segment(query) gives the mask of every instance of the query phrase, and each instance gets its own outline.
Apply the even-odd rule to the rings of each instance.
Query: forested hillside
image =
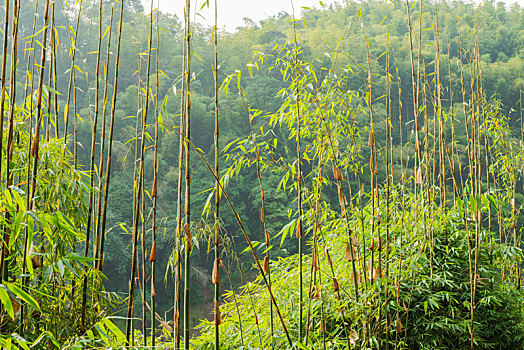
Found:
[[[200,6],[221,6],[210,1],[199,4],[186,0],[186,19],[165,13],[157,3],[146,10],[138,0],[3,0],[1,123],[1,205],[2,253],[0,259],[1,341],[3,347],[82,348],[131,346],[169,348],[237,348],[518,349],[524,346],[521,233],[522,227],[524,144],[524,8],[492,2],[475,5],[468,2],[352,2],[315,9],[303,8],[255,23],[249,19],[232,33],[222,30],[220,17],[213,28],[193,23]]]

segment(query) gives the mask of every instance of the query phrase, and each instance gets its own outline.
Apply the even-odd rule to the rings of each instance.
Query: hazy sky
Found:
[[[243,18],[247,17],[257,22],[269,16],[276,15],[281,11],[285,11],[291,14],[292,9],[290,0],[218,0],[218,11],[219,27],[223,27],[232,32],[236,27],[244,25]],[[202,24],[214,25],[214,0],[209,0],[210,8],[200,9],[205,0],[197,0],[197,4],[192,0],[191,5],[193,8],[192,12],[197,9],[199,14],[195,19]],[[185,2],[184,0],[160,0],[160,10],[176,14],[181,18]],[[320,7],[319,0],[293,0],[296,15],[299,16],[302,7]],[[146,11],[150,8],[150,0],[143,0]],[[322,0],[326,6],[336,2],[335,0]],[[154,0],[156,6],[158,0]]]
[[[225,27],[228,31],[234,31],[236,27],[244,25],[243,18],[248,17],[256,22],[273,15],[275,15],[282,11],[285,11],[291,14],[292,10],[291,4],[291,0],[218,0],[219,28]],[[185,3],[184,0],[160,0],[160,10],[176,14],[182,19],[183,8]],[[198,22],[209,25],[213,25],[214,5],[214,0],[209,0],[211,9],[206,8],[198,12],[203,17],[197,16],[196,19]],[[293,0],[296,16],[298,17],[302,7],[320,7],[319,0]],[[197,4],[192,0],[191,5],[195,9],[200,9],[205,0],[197,0]],[[507,4],[518,2],[524,8],[524,0],[502,0]],[[150,8],[150,0],[143,0],[146,11]],[[329,6],[327,5],[338,2],[334,0],[323,0],[324,5]],[[154,0],[156,6],[158,0]]]

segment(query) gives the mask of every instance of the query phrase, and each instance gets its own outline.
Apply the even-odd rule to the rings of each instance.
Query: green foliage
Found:
[[[367,346],[374,348],[384,348],[388,342],[407,349],[468,349],[470,344],[471,320],[471,282],[469,274],[468,241],[471,237],[465,230],[458,210],[454,209],[425,230],[432,233],[433,246],[425,246],[419,235],[423,233],[421,225],[400,244],[403,235],[398,226],[391,233],[391,252],[406,252],[403,258],[396,257],[383,263],[390,268],[384,278],[369,280],[363,290],[369,311],[362,313],[362,309],[351,297],[352,281],[344,251],[345,245],[340,218],[327,223],[321,246],[323,251],[329,251],[335,269],[331,272],[325,255],[319,267],[322,276],[315,289],[310,289],[309,305],[311,322],[308,348],[321,348],[326,341],[328,348],[345,348],[347,335],[346,330],[351,329],[350,342],[359,348],[366,348],[359,325],[367,312],[371,313],[370,320],[373,334]],[[480,250],[475,319],[475,346],[482,349],[503,348],[519,348],[523,346],[522,330],[524,326],[524,292],[515,286],[515,281],[500,272],[511,270],[514,261],[522,261],[522,250],[497,243],[492,232],[483,231]],[[241,344],[246,348],[259,348],[261,335],[263,347],[275,340],[277,346],[285,346],[286,340],[280,328],[271,339],[269,324],[269,300],[259,277],[254,282],[244,285],[238,292],[228,291],[223,296],[221,331],[226,349],[240,348]],[[271,264],[272,287],[282,312],[294,337],[297,331],[295,326],[298,315],[298,280],[297,255],[274,260]],[[204,320],[200,326],[202,334],[193,342],[204,349],[213,348],[213,322]],[[383,311],[393,323],[386,327],[375,322],[377,302],[383,303]],[[339,300],[333,289],[332,276],[336,276],[343,298]],[[401,319],[401,328],[394,327],[397,316]],[[311,282],[311,275],[306,271],[304,279]],[[305,266],[311,266],[311,256],[305,260]],[[244,332],[240,332],[239,317],[242,321]],[[358,234],[358,240],[366,238]]]
[[[411,283],[401,284],[399,300],[407,305],[409,314],[408,323],[403,325],[406,333],[400,335],[409,348],[438,349],[470,349],[471,325],[471,280],[468,272],[470,265],[468,258],[468,236],[460,224],[452,222],[450,226],[444,227],[434,233],[432,269],[428,254],[421,256],[416,263],[420,268]],[[522,251],[517,248],[509,248],[495,242],[494,234],[486,231],[482,235],[482,244],[479,255],[480,271],[478,278],[475,317],[475,347],[481,349],[506,348],[518,349],[523,346],[524,311],[522,305],[524,295],[521,289],[515,287],[514,281],[506,280],[501,272],[512,268],[508,262],[522,260]]]
[[[488,171],[493,183],[490,192],[485,187],[480,194],[474,187],[476,162],[471,161],[462,174],[466,178],[454,202],[439,203],[445,199],[434,194],[439,190],[432,178],[420,180],[394,158],[389,160],[400,174],[396,183],[385,182],[386,173],[377,171],[380,184],[369,192],[363,189],[371,183],[367,160],[373,165],[374,153],[382,166],[390,146],[384,136],[391,122],[367,124],[368,94],[346,88],[353,74],[350,68],[328,70],[323,76],[307,61],[293,62],[293,49],[284,45],[278,48],[280,56],[268,70],[279,70],[288,86],[280,92],[284,100],[277,111],[265,114],[255,109],[250,110],[260,128],[255,136],[233,142],[228,149],[235,161],[227,173],[232,176],[253,165],[258,148],[264,150],[259,158],[263,165],[263,178],[281,178],[276,191],[287,193],[291,199],[296,194],[294,144],[298,131],[295,122],[298,113],[302,121],[303,159],[308,168],[303,188],[308,207],[303,219],[309,242],[309,255],[304,258],[303,289],[308,290],[307,342],[297,346],[305,348],[335,348],[382,349],[388,346],[401,349],[469,349],[472,341],[476,348],[519,348],[523,346],[524,315],[520,276],[516,269],[523,257],[515,230],[516,211],[504,211],[502,207],[515,199],[515,184],[521,180],[522,161],[519,143],[514,140],[509,126],[496,104],[482,100],[485,116],[476,132],[489,137],[490,152],[495,156]],[[285,331],[274,314],[275,330],[271,331],[270,299],[261,274],[257,273],[255,281],[223,295],[221,334],[224,348],[262,348],[274,343],[277,348],[288,346]],[[297,255],[276,259],[270,264],[271,288],[291,338],[296,340],[298,334],[299,272]],[[295,245],[297,212],[291,209],[288,221],[277,235],[272,235],[272,244]],[[193,342],[204,349],[213,348],[214,322],[203,320],[200,326],[202,334]],[[336,181],[325,170],[340,167],[351,194],[340,201],[342,186],[337,181],[338,197],[329,189]],[[457,123],[466,117],[444,113],[446,119],[441,130],[444,135]],[[454,151],[459,159],[473,147],[467,134],[463,142],[469,146]],[[374,152],[367,137],[372,131],[382,145]],[[425,153],[437,136],[424,131]],[[429,167],[436,155],[424,153],[424,163]],[[437,116],[432,114],[424,123],[436,125]],[[491,225],[498,218],[506,227]],[[238,78],[238,74],[225,83],[227,87]],[[412,163],[417,153],[411,153],[407,161]],[[255,243],[257,251],[262,252],[262,244]],[[493,232],[491,228],[499,228],[499,235]],[[330,60],[337,62],[335,52]],[[465,133],[471,132],[466,122]],[[273,213],[267,209],[266,218]]]
[[[275,331],[271,334],[271,312],[278,307],[296,348],[375,348],[438,349],[471,347],[471,333],[476,348],[523,348],[523,328],[521,279],[522,181],[524,158],[521,127],[524,14],[521,7],[486,2],[479,6],[465,2],[413,3],[410,28],[404,2],[351,2],[318,9],[305,9],[299,21],[282,12],[257,24],[249,20],[234,33],[219,33],[220,131],[222,182],[259,255],[270,254],[271,287],[277,301],[273,307],[259,271],[244,269],[252,260],[231,209],[221,209],[222,257],[230,284],[221,306],[223,349],[287,347],[287,333],[274,315]],[[120,301],[115,291],[125,291],[130,270],[126,256],[130,249],[135,165],[145,162],[143,227],[149,224],[153,181],[153,124],[145,125],[145,159],[132,157],[141,140],[135,133],[146,97],[155,93],[145,91],[146,59],[158,52],[160,111],[158,217],[163,219],[156,249],[158,275],[166,276],[165,286],[157,282],[159,313],[165,313],[161,340],[169,339],[173,280],[165,261],[173,265],[173,250],[182,244],[175,237],[179,147],[180,91],[187,95],[182,82],[182,24],[176,16],[159,13],[159,47],[149,52],[145,32],[150,20],[139,0],[126,0],[117,96],[116,114],[105,258],[107,278],[93,266],[93,259],[80,256],[90,210],[87,204],[89,174],[80,166],[101,155],[90,151],[93,122],[98,47],[110,44],[108,76],[114,76],[113,51],[116,43],[97,39],[98,2],[84,1],[77,41],[72,41],[79,0],[56,5],[52,28],[59,46],[54,50],[56,85],[46,88],[43,101],[44,129],[63,129],[63,105],[68,92],[72,48],[76,48],[75,115],[78,158],[72,160],[73,139],[41,138],[36,180],[29,177],[34,121],[38,62],[29,61],[42,45],[31,28],[41,32],[44,1],[23,1],[19,31],[18,78],[13,160],[7,165],[8,150],[3,147],[0,198],[0,223],[7,248],[4,256],[9,272],[0,288],[2,347],[88,348],[121,346],[127,341],[118,327],[123,320],[109,317]],[[207,286],[213,263],[205,253],[210,253],[213,175],[192,151],[191,188],[193,243],[191,308],[209,313]],[[192,30],[191,125],[193,144],[209,159],[213,158],[214,58],[210,29],[197,25]],[[299,218],[303,220],[308,246],[303,275],[307,292],[308,339],[299,339],[298,292],[299,270],[295,235]],[[193,345],[212,349],[214,323],[204,320]],[[265,196],[264,210],[271,244],[265,248],[257,168],[259,161]],[[305,214],[300,218],[296,209],[297,162],[301,161]],[[102,28],[109,28],[108,14],[118,1],[102,1]],[[86,324],[80,323],[84,280],[88,290]],[[136,332],[137,348],[151,342],[151,336]],[[295,155],[297,137],[302,141],[301,160]],[[34,201],[28,197],[33,179],[36,183]],[[10,100],[6,94],[4,122],[8,117]],[[153,249],[148,238],[142,258]],[[7,144],[8,125],[4,123],[3,145]],[[34,81],[25,85],[19,79],[26,76]],[[148,298],[151,292],[144,283],[142,291]],[[154,120],[151,103],[147,120]],[[348,261],[348,251],[359,257]],[[58,94],[56,106],[49,98]],[[141,266],[146,276],[151,268]],[[159,346],[169,349],[169,340]],[[109,97],[114,87],[107,84]],[[297,117],[302,123],[299,136]],[[99,60],[105,62],[105,49]],[[16,311],[23,304],[24,314]]]
[[[28,130],[30,98],[24,106],[16,106],[14,134],[16,138],[10,166],[10,178],[15,180],[13,186],[1,188],[0,205],[2,209],[1,224],[6,236],[7,252],[5,258],[8,274],[0,288],[0,300],[2,305],[1,326],[5,335],[0,340],[3,347],[17,346],[24,348],[31,346],[59,347],[92,327],[110,313],[119,303],[119,297],[98,287],[104,276],[97,270],[92,268],[92,259],[77,254],[77,246],[86,239],[83,230],[88,213],[85,200],[87,174],[72,163],[72,156],[66,148],[62,139],[46,139],[41,136],[34,200],[28,198],[32,183],[24,180],[32,164],[28,158],[31,136]],[[80,321],[82,301],[80,290],[86,272],[90,277],[90,284],[100,290],[92,295],[88,305],[88,323],[83,325]],[[6,168],[7,153],[3,149],[2,170]],[[2,187],[6,184],[6,171],[2,171]],[[15,334],[23,328],[23,337]],[[4,146],[7,141],[7,133],[4,133]]]

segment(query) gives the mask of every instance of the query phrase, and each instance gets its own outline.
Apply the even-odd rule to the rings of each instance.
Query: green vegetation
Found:
[[[162,348],[431,349],[519,349],[524,347],[524,296],[522,288],[521,209],[524,204],[523,157],[524,10],[488,1],[477,7],[464,2],[353,2],[288,14],[284,13],[257,23],[248,20],[232,34],[220,30],[220,16],[211,29],[192,22],[199,5],[187,0],[185,19],[158,11],[154,2],[145,13],[140,1],[120,0],[33,1],[4,0],[0,16],[5,19],[1,72],[0,253],[0,343],[3,348]]]

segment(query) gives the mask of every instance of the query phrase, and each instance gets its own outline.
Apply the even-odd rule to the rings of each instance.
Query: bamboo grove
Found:
[[[493,3],[467,8],[436,0],[376,3],[346,3],[316,10],[300,8],[290,1],[292,12],[260,23],[264,43],[247,46],[249,53],[232,50],[237,39],[261,29],[249,21],[234,34],[221,29],[220,1],[180,1],[184,18],[163,14],[160,1],[149,1],[145,10],[137,0],[3,0],[0,114],[1,245],[0,266],[0,342],[3,349],[58,348],[271,349],[518,349],[524,347],[524,323],[520,210],[523,204],[524,129],[522,115],[522,70],[514,86],[520,99],[504,105],[506,96],[490,95],[482,34],[486,34],[482,10]],[[329,28],[310,27],[306,19],[344,14],[344,28],[337,28],[335,41],[319,40],[308,33],[322,31],[329,38]],[[206,6],[213,14],[212,28],[205,28],[195,20]],[[505,60],[523,68],[523,47],[518,54]],[[195,300],[210,301],[203,308]]]

